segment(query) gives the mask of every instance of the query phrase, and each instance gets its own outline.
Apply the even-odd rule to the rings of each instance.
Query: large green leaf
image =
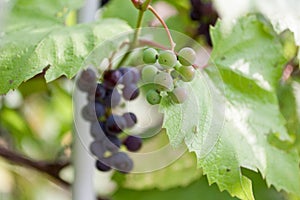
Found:
[[[170,165],[166,167],[156,171],[145,173],[133,173],[124,175],[120,173],[115,173],[114,178],[122,188],[138,190],[145,190],[156,189],[165,190],[176,187],[180,186],[184,187],[197,180],[202,176],[201,170],[198,170],[196,166],[196,160],[195,156],[186,152],[183,156]],[[168,138],[164,130],[155,137],[150,140],[145,141],[142,151],[146,152],[150,151],[154,149],[158,149],[168,144]],[[164,154],[157,156],[157,160],[164,159],[165,155]]]
[[[221,20],[211,31],[214,47],[210,62],[211,66],[204,70],[200,76],[190,85],[192,97],[180,107],[163,100],[162,109],[165,115],[164,126],[168,131],[171,143],[176,146],[184,140],[190,151],[195,152],[198,158],[198,164],[207,176],[210,184],[217,183],[220,189],[229,191],[231,195],[243,199],[254,199],[252,191],[252,182],[242,174],[241,167],[260,172],[266,180],[268,185],[274,185],[276,189],[299,194],[300,183],[299,170],[299,157],[295,150],[284,151],[268,143],[268,135],[275,135],[279,140],[292,141],[285,127],[285,121],[280,112],[276,92],[276,87],[280,78],[284,61],[282,47],[276,36],[266,24],[262,22],[255,16],[249,16],[239,19],[230,33],[223,33]],[[208,123],[219,123],[223,125],[223,129],[218,133],[210,131]],[[209,99],[213,102],[212,92],[217,94],[217,103],[225,105],[225,110],[217,110],[219,106],[214,103],[206,103]],[[224,124],[221,120],[224,116]],[[219,75],[223,81],[219,80]]]
[[[209,187],[206,178],[202,178],[186,187],[180,187],[174,188],[167,190],[162,191],[157,189],[147,190],[141,190],[143,191],[121,188],[119,189],[114,196],[113,196],[115,200],[121,199],[122,200],[132,199],[147,200],[158,199],[162,199],[183,200],[181,199],[196,200],[200,199],[209,200],[234,200],[238,198],[230,197],[226,192],[220,192],[215,184]],[[276,192],[274,188],[268,188],[262,178],[257,173],[246,171],[245,173],[253,180],[254,194],[255,198],[262,200],[281,200],[285,199],[283,193]],[[178,174],[174,174],[173,176],[182,177]]]
[[[72,9],[74,9],[81,5],[81,0],[71,1],[56,1],[46,2],[39,0],[32,0],[28,1],[20,0],[16,2],[13,8],[7,24],[6,31],[0,36],[0,94],[4,94],[11,89],[15,89],[23,82],[42,72],[46,68],[48,69],[45,75],[47,82],[54,80],[63,75],[72,78],[80,68],[84,60],[91,52],[96,47],[102,42],[119,34],[130,29],[126,22],[114,19],[109,19],[87,24],[81,24],[70,27],[64,26],[66,14]]]

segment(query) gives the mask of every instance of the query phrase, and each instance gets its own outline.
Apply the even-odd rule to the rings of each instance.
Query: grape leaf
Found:
[[[170,165],[162,169],[153,172],[143,173],[134,173],[123,175],[125,174],[115,173],[114,178],[122,188],[137,190],[145,190],[156,189],[165,190],[179,186],[184,187],[197,180],[202,176],[202,172],[196,168],[196,159],[194,155],[187,153]],[[143,144],[143,148],[141,153],[146,152],[153,151],[153,149],[158,149],[165,146],[168,142],[168,138],[164,131],[147,141]],[[165,155],[161,155],[160,159],[164,159]],[[173,173],[175,175],[169,175]]]
[[[183,200],[181,199],[196,200],[201,199],[210,200],[214,200],[218,199],[225,200],[234,200],[237,198],[231,198],[228,194],[219,192],[216,186],[209,187],[206,180],[204,178],[200,180],[193,183],[186,187],[180,187],[174,188],[167,190],[162,191],[158,189],[147,190],[137,191],[139,190],[126,189],[122,188],[117,191],[113,197],[113,199],[118,200],[127,200],[134,199],[145,200],[162,199]]]
[[[260,172],[267,182],[268,186],[274,185],[276,189],[298,194],[300,186],[299,167],[299,157],[295,150],[284,151],[268,143],[268,135],[275,134],[279,140],[292,141],[285,127],[285,121],[280,112],[276,92],[276,87],[281,75],[284,62],[282,46],[271,28],[266,27],[267,25],[252,14],[237,21],[230,33],[223,33],[222,21],[218,22],[211,32],[214,49],[211,54],[210,65],[190,85],[192,97],[180,106],[174,105],[165,99],[162,104],[161,109],[165,115],[164,126],[167,130],[171,143],[175,146],[184,141],[187,145],[190,151],[195,152],[198,158],[198,165],[203,169],[203,173],[207,175],[210,184],[217,183],[221,191],[226,190],[233,196],[243,199],[254,199],[251,180],[242,174],[241,168],[245,168]],[[224,116],[224,122],[222,130],[211,131],[208,124],[221,123]],[[207,103],[209,100],[213,102],[212,92],[217,94],[218,103],[225,105],[225,110],[220,109],[215,103]]]
[[[47,81],[51,81],[65,74],[68,78],[72,78],[80,68],[82,63],[88,54],[101,42],[114,36],[124,31],[129,30],[129,27],[124,21],[110,19],[88,24],[81,24],[71,27],[67,27],[58,24],[49,26],[37,27],[29,25],[25,28],[7,33],[0,39],[0,78],[1,76],[0,85],[0,94],[4,94],[10,89],[16,88],[23,82],[42,72],[45,67],[50,67],[45,76]]]
[[[180,200],[185,198],[191,200],[195,199],[216,200],[226,200],[224,199],[233,200],[238,198],[230,197],[226,192],[220,192],[215,184],[209,187],[206,179],[204,177],[199,180],[194,182],[186,187],[180,187],[174,188],[167,190],[162,191],[157,189],[147,190],[142,190],[142,191],[130,189],[122,188],[118,189],[114,196],[113,196],[115,200],[122,199],[137,199],[141,200],[156,199],[165,199]],[[254,194],[255,198],[259,199],[270,200],[281,200],[285,199],[284,195],[287,195],[283,193],[279,193],[273,188],[268,188],[264,181],[258,173],[252,172],[248,170],[243,170],[243,172],[253,180]],[[176,174],[173,176],[181,177],[180,175]]]
[[[225,19],[228,23],[226,24],[231,24],[234,20],[248,13],[255,12],[259,12],[261,13],[270,20],[274,28],[277,33],[281,33],[286,30],[290,30],[294,35],[295,41],[298,47],[300,44],[300,11],[299,13],[300,2],[296,0],[287,0],[285,1],[275,0],[271,2],[265,1],[259,1],[247,0],[243,1],[235,0],[231,0],[230,2],[219,0],[214,0],[215,6],[219,13],[221,17]]]

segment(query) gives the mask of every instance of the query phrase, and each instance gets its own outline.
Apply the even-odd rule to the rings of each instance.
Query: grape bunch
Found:
[[[107,70],[103,73],[101,83],[97,83],[97,77],[93,70],[89,69],[83,71],[77,83],[79,89],[87,93],[88,104],[83,107],[82,112],[83,118],[91,123],[90,132],[94,140],[90,145],[90,152],[97,157],[96,166],[97,169],[104,172],[110,171],[112,167],[124,173],[132,171],[133,166],[133,162],[129,156],[125,153],[120,151],[122,145],[126,147],[128,151],[134,152],[140,150],[142,143],[142,139],[135,136],[128,136],[121,141],[123,131],[132,128],[137,122],[137,118],[135,114],[131,112],[127,112],[122,115],[114,114],[114,108],[121,106],[122,97],[124,101],[131,101],[135,99],[139,96],[139,88],[136,86],[140,79],[140,72],[136,68],[130,67],[123,67],[117,70]]]
[[[185,47],[176,54],[173,51],[165,50],[159,52],[153,48],[148,48],[144,50],[143,55],[143,61],[147,65],[143,67],[141,74],[143,83],[153,86],[147,91],[146,98],[151,105],[160,104],[162,96],[166,95],[171,98],[174,103],[179,104],[185,102],[188,96],[188,92],[186,88],[178,85],[180,81],[186,82],[190,82],[194,79],[195,75],[195,70],[193,66],[196,59],[196,55],[195,51],[191,48]]]
[[[213,3],[209,0],[190,0],[191,8],[190,14],[190,18],[194,21],[198,21],[199,25],[198,27],[197,34],[206,36],[205,37],[207,42],[212,47],[212,43],[209,31],[211,25],[213,25],[217,22],[218,15],[216,11],[213,6]]]

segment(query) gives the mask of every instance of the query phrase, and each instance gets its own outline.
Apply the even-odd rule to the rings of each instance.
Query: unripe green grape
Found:
[[[157,59],[158,52],[153,48],[148,48],[144,50],[143,55],[143,61],[147,64],[152,64],[156,63]]]
[[[172,68],[176,65],[177,61],[177,56],[171,51],[164,51],[160,52],[160,53],[158,57],[158,61],[161,66],[162,64],[162,67],[167,68]]]
[[[180,104],[186,101],[188,97],[188,92],[186,88],[182,87],[176,87],[170,94],[170,96],[174,103]]]
[[[178,59],[181,64],[185,66],[188,66],[194,64],[194,63],[196,59],[196,53],[192,48],[186,47],[182,49],[181,49],[178,54]]]
[[[173,80],[172,76],[168,73],[164,72],[160,72],[160,73],[156,75],[154,79],[154,83],[157,84],[158,88],[157,89],[164,91],[172,91],[174,87]]]
[[[143,82],[148,83],[153,83],[155,75],[157,74],[158,70],[155,66],[151,65],[146,65],[148,66],[143,67],[141,74],[142,74],[142,78]]]
[[[180,78],[180,75],[178,71],[174,70],[172,70],[170,74],[171,74],[172,78],[175,79]]]
[[[179,68],[178,71],[179,72],[181,76],[183,81],[186,82],[190,82],[194,79],[195,75],[195,69],[191,66],[183,66]]]
[[[161,96],[160,95],[157,91],[153,90],[149,90],[146,95],[146,98],[149,104],[154,105],[159,104],[161,100]]]

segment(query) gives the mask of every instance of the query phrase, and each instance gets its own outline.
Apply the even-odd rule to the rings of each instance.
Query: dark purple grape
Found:
[[[126,85],[123,89],[122,91],[123,93],[123,98],[126,100],[130,101],[136,99],[139,95],[140,92],[138,87],[134,84],[128,84],[130,85]]]
[[[97,119],[95,109],[95,104],[93,102],[89,102],[88,105],[84,106],[81,113],[82,113],[82,116],[85,120],[90,121],[97,121]]]
[[[120,148],[121,144],[121,142],[119,138],[117,136],[113,135],[107,135],[107,138],[109,141],[110,142],[119,148]]]
[[[102,102],[103,102],[104,99],[106,95],[106,89],[103,84],[99,83],[98,82],[97,87],[95,93],[95,101]]]
[[[116,135],[122,132],[126,127],[126,123],[125,119],[121,116],[116,115],[112,114],[107,119],[105,126],[107,133],[114,135]]]
[[[91,123],[90,130],[90,132],[92,136],[96,141],[100,141],[104,139],[105,137],[104,124],[102,122],[94,121],[96,122]]]
[[[131,82],[137,84],[141,77],[141,76],[140,72],[137,68],[133,67],[129,69],[131,70],[129,71],[131,71],[133,76],[133,81]]]
[[[105,105],[108,107],[114,108],[120,104],[121,100],[121,95],[118,91],[117,89],[113,89],[115,90],[111,90],[107,91],[107,93],[105,99]]]
[[[136,84],[140,79],[140,73],[138,69],[133,67],[122,67],[124,68],[120,68],[119,71],[121,72],[122,76],[121,83],[125,86],[129,85],[133,83]]]
[[[129,156],[126,153],[122,152],[118,152],[107,158],[107,163],[121,172],[126,173],[130,172],[133,168],[133,162]]]
[[[190,18],[194,21],[196,21],[200,20],[201,16],[201,14],[195,10],[191,10],[190,14]]]
[[[102,159],[103,158],[105,153],[107,150],[107,148],[103,145],[103,141],[102,140],[100,141],[95,141],[90,144],[90,149],[91,153],[97,157],[98,159]]]
[[[117,84],[121,78],[122,76],[121,72],[117,70],[108,70],[104,72],[103,76],[104,80],[103,79],[104,86],[110,89],[113,89]]]
[[[106,172],[110,171],[112,169],[110,168],[112,167],[108,166],[102,162],[98,160],[96,162],[96,167],[99,171]]]
[[[123,85],[127,85],[132,83],[133,81],[133,74],[130,69],[131,68],[125,67],[121,68],[118,70],[120,71],[122,75],[121,82]]]
[[[82,71],[82,72],[78,81],[77,80],[77,85],[80,90],[84,92],[89,92],[94,89],[96,83],[96,79],[97,79],[96,75],[94,71],[90,69],[86,69],[88,70]]]
[[[98,102],[95,102],[95,110],[97,118],[101,117],[105,115],[105,109],[104,105]]]
[[[124,113],[123,116],[126,122],[126,127],[128,128],[132,128],[137,122],[137,118],[135,114],[130,112],[126,113]]]
[[[142,139],[138,137],[132,136],[128,136],[124,141],[123,143],[129,151],[135,152],[141,149],[142,145]]]

